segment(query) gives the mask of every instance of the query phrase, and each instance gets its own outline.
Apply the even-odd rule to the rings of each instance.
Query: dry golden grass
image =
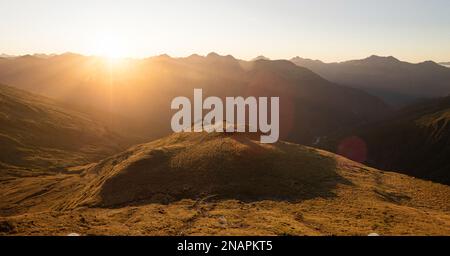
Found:
[[[125,139],[108,129],[105,124],[95,120],[92,116],[73,110],[67,106],[56,101],[11,87],[0,84],[0,179],[10,176],[28,176],[39,173],[63,172],[69,167],[92,162],[123,150],[127,144]],[[33,172],[29,173],[32,168]]]
[[[97,164],[84,167],[72,174],[21,178],[3,181],[0,187],[1,198],[0,203],[0,231],[7,235],[66,235],[73,232],[87,235],[365,235],[374,232],[384,235],[450,235],[450,187],[413,178],[405,175],[373,169],[328,152],[285,142],[264,146],[246,135],[197,133],[193,134],[177,134],[146,144],[136,146],[123,153],[111,157]]]

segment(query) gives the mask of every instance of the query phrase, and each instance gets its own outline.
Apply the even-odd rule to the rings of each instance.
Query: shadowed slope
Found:
[[[393,117],[387,120],[363,126],[329,138],[328,141],[323,141],[323,144],[327,149],[339,151],[339,146],[346,137],[357,136],[361,139],[367,148],[367,152],[366,163],[377,168],[388,170],[395,170],[410,175],[450,185],[450,97],[440,99],[432,100],[403,109]],[[359,148],[350,144],[343,147],[339,153],[350,158]]]

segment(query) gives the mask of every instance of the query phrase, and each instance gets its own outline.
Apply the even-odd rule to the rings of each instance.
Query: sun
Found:
[[[131,48],[127,44],[126,40],[118,35],[110,33],[107,34],[99,35],[95,38],[93,45],[94,45],[92,51],[93,55],[95,55],[106,58],[111,60],[115,60],[123,58],[128,57],[128,50]]]

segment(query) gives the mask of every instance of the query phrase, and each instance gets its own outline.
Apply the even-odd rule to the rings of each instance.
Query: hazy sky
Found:
[[[274,59],[298,56],[333,61],[361,58],[374,54],[386,56],[393,55],[403,60],[417,62],[425,60],[450,61],[450,0],[356,0],[264,1],[242,0],[238,1],[190,0],[179,1],[119,0],[110,1],[106,0],[0,0],[0,53],[12,54],[77,52],[87,54],[142,57],[165,53],[174,56],[185,56],[193,53],[206,54],[213,51],[223,54],[230,54],[247,60],[261,54]]]

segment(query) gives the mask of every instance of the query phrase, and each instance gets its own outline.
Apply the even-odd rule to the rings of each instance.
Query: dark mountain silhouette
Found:
[[[297,57],[290,60],[300,66],[308,68],[325,78],[333,82],[346,85],[363,90],[381,98],[390,104],[397,107],[406,105],[425,98],[433,98],[446,96],[450,94],[450,69],[431,61],[427,61],[416,64],[400,61],[392,56],[386,57],[381,57],[373,55],[365,59],[348,61],[337,63],[326,63],[316,60],[305,59]]]
[[[252,59],[252,61],[263,60],[270,60],[270,59],[262,55],[260,55]]]
[[[0,58],[13,58],[17,56],[6,54],[0,54]]]
[[[174,112],[170,110],[170,102],[176,96],[187,96],[192,98],[193,88],[203,88],[204,97],[212,95],[221,97],[230,96],[281,96],[281,135],[283,139],[304,143],[311,143],[316,137],[325,135],[330,132],[377,119],[389,112],[389,108],[380,100],[361,91],[331,83],[305,68],[299,67],[288,61],[279,60],[275,61],[261,60],[249,62],[235,59],[232,55],[222,56],[212,52],[205,57],[194,55],[184,58],[175,58],[165,55],[136,60],[128,59],[115,66],[101,58],[89,57],[69,53],[48,58],[38,58],[34,56],[24,56],[13,59],[1,59],[0,64],[0,81],[71,104],[81,106],[87,111],[97,109],[113,113],[120,117],[110,122],[110,129],[130,134],[141,135],[147,139],[154,139],[171,133],[170,119]]]
[[[394,170],[414,176],[450,185],[450,97],[439,99],[431,100],[405,108],[391,118],[374,124],[366,125],[329,139],[327,148],[346,156],[354,159],[361,155],[361,151],[367,151],[367,156],[362,159],[368,164],[384,170]]]
[[[67,167],[90,163],[122,150],[126,144],[123,138],[112,132],[99,122],[92,119],[89,115],[70,109],[63,105],[47,98],[39,96],[11,87],[0,85],[0,170],[2,179],[6,174],[23,175],[27,173],[34,175],[40,171],[46,172],[57,171],[65,171]]]

